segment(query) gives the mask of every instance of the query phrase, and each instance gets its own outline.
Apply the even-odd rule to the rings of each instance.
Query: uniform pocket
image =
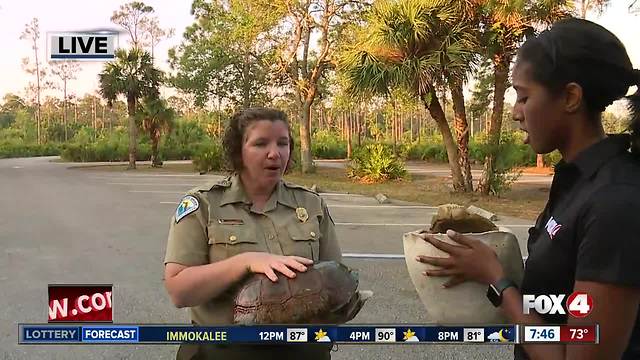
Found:
[[[289,239],[288,243],[284,244],[285,251],[285,255],[292,255],[305,257],[313,260],[317,262],[319,258],[319,240],[321,235],[318,222],[314,219],[304,223],[290,224],[287,228]]]
[[[239,254],[244,252],[261,251],[257,238],[257,234],[246,228],[242,225],[230,225],[210,224],[208,227],[208,241],[210,248],[209,253],[211,262],[222,260]]]

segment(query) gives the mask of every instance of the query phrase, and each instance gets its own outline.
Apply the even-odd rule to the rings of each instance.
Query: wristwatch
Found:
[[[507,288],[512,287],[519,288],[513,281],[508,278],[502,278],[494,284],[490,284],[487,290],[486,296],[491,302],[495,307],[499,307],[501,305],[503,297],[502,294]]]

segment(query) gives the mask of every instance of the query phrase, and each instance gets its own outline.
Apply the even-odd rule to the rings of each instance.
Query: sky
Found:
[[[35,16],[39,19],[41,33],[40,44],[42,57],[46,56],[46,32],[80,31],[86,29],[111,27],[116,28],[115,24],[111,23],[110,18],[114,11],[129,1],[117,0],[100,0],[96,1],[76,0],[55,0],[51,1],[33,0],[0,0],[0,38],[5,45],[0,58],[0,100],[8,91],[23,96],[29,81],[33,81],[35,77],[24,72],[20,60],[25,57],[33,57],[33,51],[29,42],[18,39],[26,26]],[[162,41],[155,49],[155,65],[165,71],[169,71],[167,50],[180,44],[184,29],[195,21],[190,13],[191,0],[146,0],[145,3],[153,7],[162,28],[175,28],[175,34],[172,38]],[[611,0],[611,4],[601,16],[589,15],[588,19],[599,23],[614,33],[625,45],[635,68],[640,68],[640,15],[635,16],[628,13],[627,7],[629,0]],[[68,83],[69,92],[80,97],[87,93],[94,93],[98,87],[98,75],[104,64],[99,62],[81,62],[81,69],[76,78]],[[120,45],[128,39],[128,34],[120,34]],[[59,91],[48,94],[62,97]]]

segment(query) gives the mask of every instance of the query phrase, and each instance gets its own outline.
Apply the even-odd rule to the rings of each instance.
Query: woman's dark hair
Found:
[[[294,142],[291,133],[291,128],[286,114],[282,111],[271,108],[256,107],[241,110],[235,113],[230,120],[229,125],[225,131],[223,142],[226,156],[232,171],[237,172],[241,171],[243,167],[242,156],[242,148],[247,128],[253,123],[260,120],[277,121],[282,121],[287,125],[289,136],[289,144],[290,154],[294,153]],[[288,168],[291,161],[291,155],[287,167]]]
[[[627,97],[631,118],[630,128],[632,135],[632,146],[634,153],[640,154],[640,70],[634,69],[624,46],[616,36],[603,27],[587,20],[573,18],[560,21],[554,24],[551,29],[543,32],[537,37],[528,39],[518,52],[518,61],[530,64],[531,75],[534,80],[547,88],[553,93],[559,93],[568,83],[575,82],[582,87],[584,104],[589,114],[594,118],[598,118],[608,105],[625,96],[630,86],[638,86],[638,91]]]

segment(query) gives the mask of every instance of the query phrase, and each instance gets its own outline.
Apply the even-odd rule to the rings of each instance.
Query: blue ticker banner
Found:
[[[141,324],[99,325],[70,325],[66,326],[42,324],[19,324],[19,344],[171,344],[182,343],[259,344],[316,343],[320,342],[335,343],[375,343],[379,344],[422,343],[491,343],[514,344],[519,342],[519,334],[517,325],[473,326],[441,326],[388,324],[384,325],[361,325],[321,326],[317,325],[231,326],[208,327],[181,325],[145,325]]]

